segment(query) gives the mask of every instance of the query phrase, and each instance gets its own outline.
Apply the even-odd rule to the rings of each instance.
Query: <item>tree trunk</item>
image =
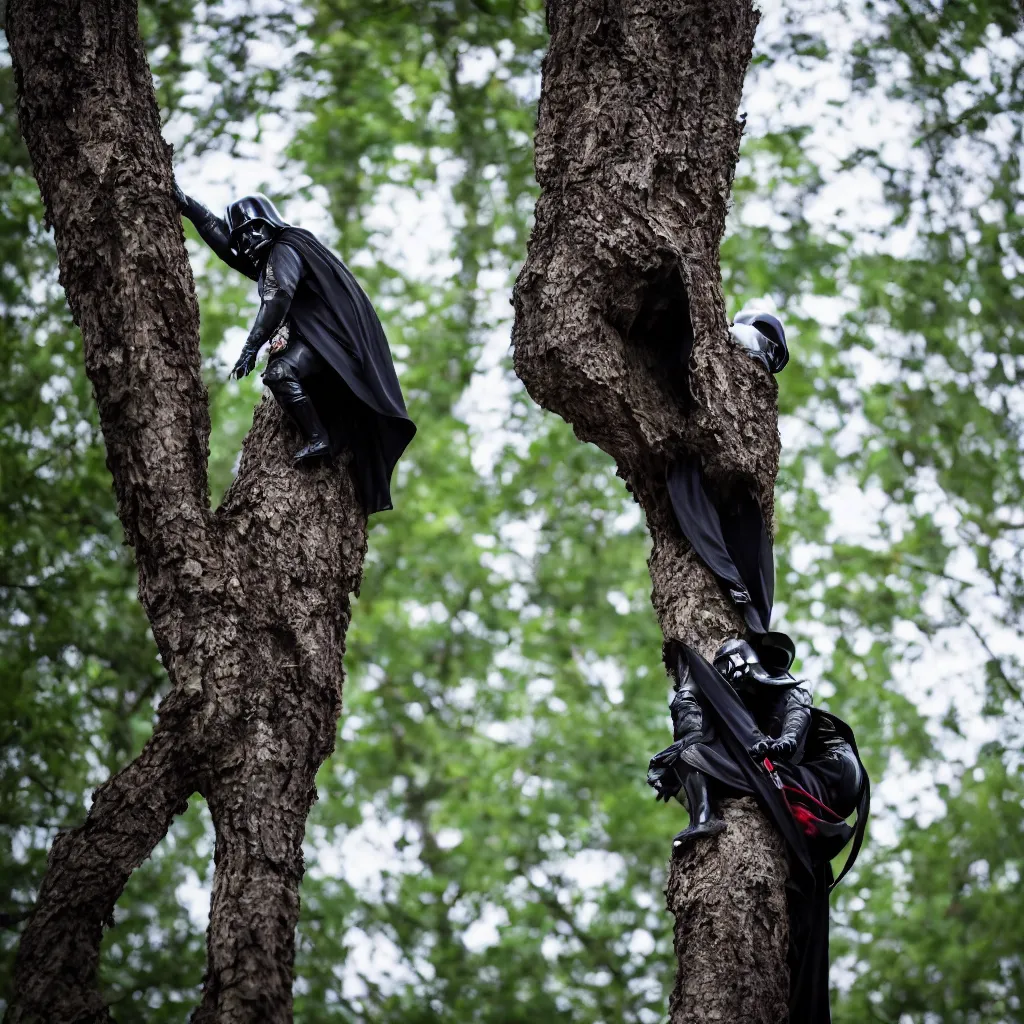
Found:
[[[667,646],[682,641],[709,657],[726,638],[743,634],[742,619],[680,533],[666,494],[665,467],[682,453],[700,455],[709,484],[725,498],[742,488],[754,491],[770,531],[774,520],[773,491],[779,456],[776,385],[770,374],[729,342],[718,253],[743,126],[736,117],[757,20],[751,0],[548,0],[550,48],[544,63],[536,142],[536,171],[541,190],[527,260],[515,288],[515,369],[536,402],[566,418],[581,440],[594,442],[609,454],[646,515],[653,544],[649,562],[655,607]],[[670,866],[667,896],[674,923],[679,970],[670,1008],[672,1022],[742,1021],[746,1024],[781,1024],[788,1016],[786,863],[781,843],[751,800],[727,805],[728,829],[720,838],[702,841]],[[666,844],[682,823],[666,818]]]
[[[206,796],[216,829],[216,861],[204,994],[195,1021],[290,1022],[292,974],[304,827],[315,793],[314,774],[333,748],[341,698],[342,666],[351,595],[359,586],[366,541],[366,522],[344,464],[297,470],[289,459],[299,437],[272,401],[263,400],[244,445],[239,473],[219,509],[210,511],[207,491],[208,405],[200,373],[198,313],[179,215],[171,193],[172,173],[133,0],[8,0],[7,30],[18,89],[19,118],[55,237],[63,286],[84,342],[86,369],[94,387],[123,527],[137,557],[140,596],[171,683],[152,737],[136,760],[97,790],[86,824],[55,839],[35,909],[23,934],[16,965],[15,991],[6,1020],[52,1024],[111,1020],[95,978],[102,931],[131,872],[145,860],[194,791]]]

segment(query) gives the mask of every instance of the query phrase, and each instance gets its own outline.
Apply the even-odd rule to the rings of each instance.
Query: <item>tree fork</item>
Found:
[[[746,487],[757,496],[769,531],[774,523],[774,484],[778,466],[777,385],[765,369],[730,344],[718,257],[742,130],[737,112],[758,18],[749,0],[548,0],[551,41],[544,63],[536,136],[536,172],[541,189],[528,255],[515,289],[514,359],[517,373],[536,402],[568,420],[579,438],[605,449],[645,513],[651,537],[652,599],[668,650],[680,641],[710,657],[724,639],[744,633],[742,619],[680,533],[663,482],[667,466],[683,453],[699,455],[708,481],[724,496]],[[741,1020],[748,1024],[783,1024],[788,1015],[786,863],[781,843],[751,800],[727,803],[728,832],[696,845],[668,868],[667,906],[674,915],[678,974],[670,1005],[672,1024]],[[666,842],[679,824],[666,817]]]
[[[198,309],[179,216],[171,194],[172,172],[133,0],[8,0],[6,28],[16,77],[19,119],[54,234],[63,286],[83,339],[86,369],[94,389],[123,527],[136,553],[141,599],[171,683],[152,738],[137,759],[98,790],[85,824],[55,841],[45,879],[19,948],[8,1021],[66,1024],[110,1021],[96,979],[102,931],[132,870],[146,858],[195,790],[208,798],[218,839],[203,1002],[193,1019],[228,1024],[291,1021],[292,971],[304,824],[315,795],[314,776],[333,748],[341,703],[342,663],[352,593],[358,589],[366,546],[366,521],[344,462],[301,470],[290,464],[298,434],[268,398],[258,407],[234,482],[217,511],[210,511],[207,491],[208,403],[200,372]]]

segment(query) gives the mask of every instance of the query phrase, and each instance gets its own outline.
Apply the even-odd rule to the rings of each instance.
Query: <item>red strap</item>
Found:
[[[765,757],[762,762],[770,778],[778,790],[783,790],[783,784],[772,762],[766,757]]]
[[[799,804],[789,804],[789,806],[794,818],[802,827],[805,834],[812,837],[818,835],[818,829],[816,823],[818,820],[809,809]]]
[[[835,818],[837,822],[845,820],[829,807],[801,788],[793,786],[783,786],[784,790],[798,795],[805,798],[820,807],[830,815]]]

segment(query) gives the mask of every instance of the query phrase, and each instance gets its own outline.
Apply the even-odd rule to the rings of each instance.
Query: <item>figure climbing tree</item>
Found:
[[[579,438],[606,450],[646,515],[653,545],[649,562],[655,607],[667,650],[683,642],[709,658],[724,639],[744,633],[743,619],[680,533],[664,484],[667,465],[685,453],[700,458],[707,481],[723,499],[742,490],[755,493],[770,533],[774,517],[774,485],[779,459],[776,386],[770,374],[729,343],[718,255],[743,127],[737,112],[758,18],[750,1],[635,0],[615,6],[596,0],[549,0],[547,17],[552,40],[545,60],[536,139],[536,171],[541,190],[527,260],[515,288],[514,366],[534,400],[568,420]],[[670,866],[667,896],[675,921],[675,945],[679,969],[670,1007],[673,1024],[724,1020],[774,1024],[788,1019],[786,863],[781,842],[751,799],[726,804],[727,832],[694,846]]]

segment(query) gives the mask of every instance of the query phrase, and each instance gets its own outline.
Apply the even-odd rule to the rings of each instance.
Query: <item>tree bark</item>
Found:
[[[85,825],[56,838],[33,915],[23,931],[8,1021],[54,1024],[111,1020],[96,980],[101,933],[131,872],[148,856],[194,791],[206,796],[216,828],[216,863],[203,1000],[193,1019],[224,1024],[291,1021],[292,977],[304,824],[315,794],[314,774],[332,750],[341,701],[342,661],[352,593],[358,589],[366,544],[366,522],[344,462],[298,470],[289,460],[299,436],[270,399],[263,400],[243,449],[238,476],[218,510],[210,511],[207,492],[208,404],[200,373],[198,311],[180,220],[171,192],[172,172],[133,0],[8,0],[6,28],[17,82],[19,119],[54,234],[67,301],[83,336],[86,369],[94,387],[122,524],[139,566],[139,593],[171,683],[152,736],[139,757],[97,791]]]
[[[536,171],[541,190],[527,259],[516,285],[513,339],[516,371],[536,402],[566,418],[581,440],[595,443],[608,453],[645,513],[651,536],[652,597],[667,649],[676,641],[692,645],[708,658],[726,638],[743,634],[742,619],[682,536],[664,487],[666,466],[683,453],[699,454],[709,483],[724,499],[744,488],[755,493],[770,531],[774,520],[774,482],[778,467],[777,388],[771,374],[729,342],[718,254],[743,126],[736,115],[758,18],[748,0],[548,0],[550,48],[545,60],[536,136]],[[786,864],[781,844],[751,800],[727,805],[728,832],[697,845],[669,867],[668,908],[673,913],[679,970],[670,1006],[672,1024],[712,1021],[781,1024],[788,1016]],[[666,844],[681,822],[666,820]]]

